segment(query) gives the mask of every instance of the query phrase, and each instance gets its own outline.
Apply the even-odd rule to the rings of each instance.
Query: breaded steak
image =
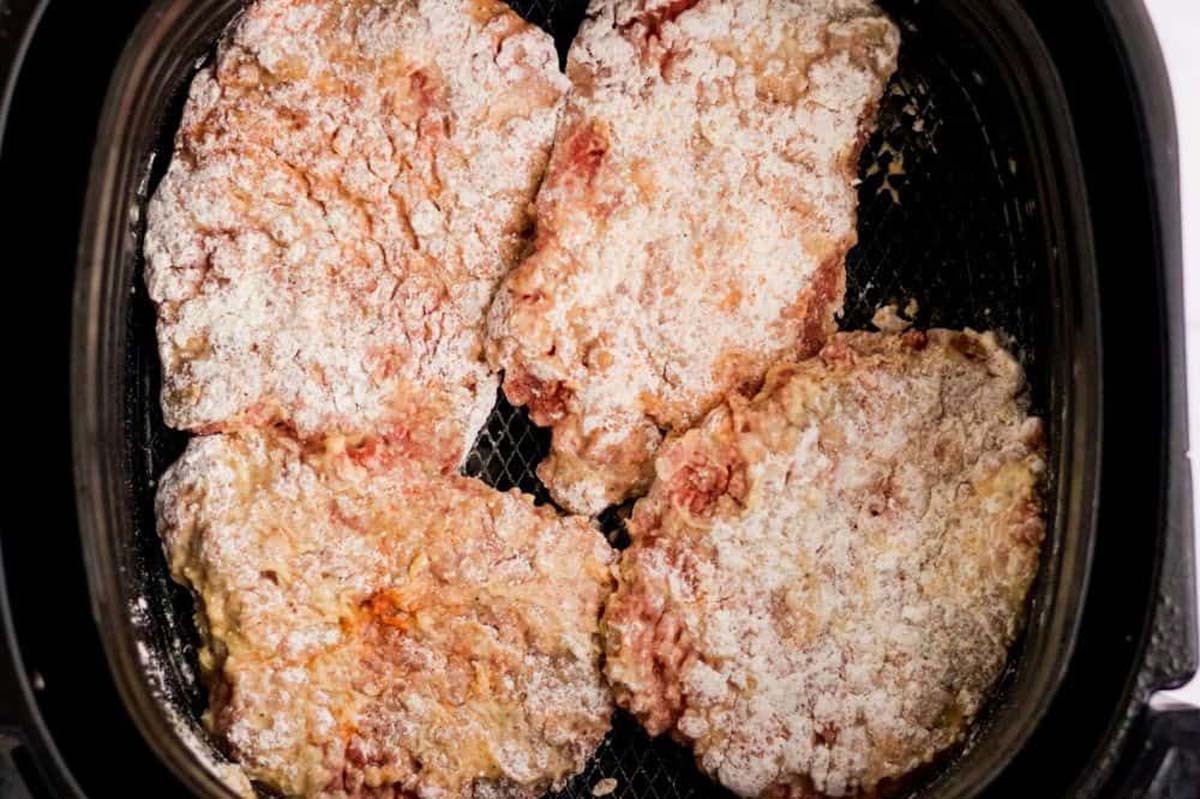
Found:
[[[620,704],[632,711],[652,733],[670,732],[693,747],[701,767],[742,796],[798,797],[867,795],[882,780],[905,774],[961,739],[1003,666],[1022,619],[1025,598],[1036,571],[1044,527],[1040,489],[1044,466],[1041,422],[1027,413],[1022,369],[991,335],[940,331],[894,335],[838,333],[815,359],[773,370],[762,393],[751,402],[737,397],[713,410],[701,426],[663,445],[652,490],[636,507],[630,525],[632,545],[622,556],[619,586],[604,616],[608,674]]]
[[[516,493],[502,494],[466,477],[434,475],[376,444],[349,445],[335,438],[316,451],[269,431],[193,438],[181,460],[162,478],[156,509],[173,576],[196,591],[204,645],[200,659],[212,692],[206,722],[251,776],[290,796],[456,799],[535,797],[580,771],[609,728],[612,699],[601,675],[599,615],[612,586],[612,552],[599,532],[580,519],[561,519]]]
[[[813,354],[832,331],[844,290],[844,255],[855,242],[856,172],[858,156],[888,78],[896,66],[898,30],[869,0],[595,0],[569,55],[570,91],[545,182],[538,196],[535,251],[503,284],[489,320],[489,356],[506,371],[505,390],[513,404],[528,406],[536,423],[553,428],[552,453],[538,472],[560,506],[591,514],[646,489],[661,433],[689,428],[733,390],[754,390],[775,360]]]
[[[497,282],[520,255],[535,187],[544,172],[565,86],[551,37],[524,22],[498,0],[260,0],[250,5],[222,42],[214,65],[202,69],[193,81],[169,170],[150,203],[145,245],[147,286],[158,308],[159,347],[164,370],[163,406],[169,426],[206,432],[281,421],[305,436],[328,432],[383,434],[422,458],[453,467],[463,458],[495,399],[496,384],[481,351],[483,319]]]

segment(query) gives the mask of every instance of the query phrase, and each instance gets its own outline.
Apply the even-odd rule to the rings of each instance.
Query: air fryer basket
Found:
[[[946,797],[972,795],[993,778],[1030,734],[1063,674],[1074,640],[1091,548],[1094,481],[1098,458],[1099,346],[1084,193],[1065,101],[1037,35],[1013,0],[960,0],[943,3],[898,0],[883,3],[902,27],[901,65],[881,105],[878,127],[861,160],[859,244],[850,254],[843,329],[865,329],[880,304],[913,308],[916,325],[1002,330],[1028,372],[1036,411],[1047,419],[1051,450],[1050,531],[1025,634],[1014,650],[1009,667],[967,743],[894,790],[903,795]],[[165,169],[188,81],[241,3],[237,0],[161,0],[133,34],[110,89],[91,184],[76,300],[75,365],[76,452],[81,516],[95,609],[119,687],[129,709],[160,756],[200,795],[222,795],[221,753],[198,722],[207,700],[198,672],[192,597],[170,579],[153,525],[154,482],[181,451],[186,438],[162,424],[153,310],[140,279],[145,203]],[[689,753],[666,739],[651,740],[621,714],[590,767],[560,794],[581,799],[605,776],[618,779],[617,797],[676,799],[724,795],[695,769]],[[533,470],[548,446],[548,436],[500,398],[468,461],[466,471],[503,490],[514,486],[549,501]],[[553,32],[564,53],[586,3],[525,0],[516,9]],[[612,540],[620,542],[620,521],[612,512],[603,520]]]

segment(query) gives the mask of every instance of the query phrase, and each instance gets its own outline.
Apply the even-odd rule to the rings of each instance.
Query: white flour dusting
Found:
[[[201,70],[193,82],[170,169],[149,206],[146,281],[159,312],[159,347],[164,369],[163,407],[168,425],[204,432],[283,421],[303,435],[380,432],[415,455],[452,468],[461,460],[493,404],[496,385],[482,355],[481,326],[494,287],[519,255],[528,221],[527,207],[545,167],[565,85],[551,38],[493,0],[405,0],[401,2],[261,0],[251,5],[223,41],[215,66]]]
[[[991,334],[910,331],[900,334],[837,334],[819,358],[773,371],[762,394],[752,402],[735,398],[660,451],[657,482],[634,511],[618,591],[606,609],[607,672],[620,704],[632,710],[653,734],[669,731],[693,745],[700,766],[741,796],[869,795],[881,780],[905,774],[961,739],[1000,670],[1019,627],[1044,532],[1040,492],[1044,462],[1040,420],[1026,415],[1023,371]]]
[[[844,256],[855,241],[855,177],[858,153],[897,58],[898,34],[894,25],[868,0],[819,0],[803,3],[703,0],[605,0],[593,2],[568,58],[572,85],[545,184],[538,195],[536,251],[503,285],[490,317],[491,358],[507,370],[505,392],[514,403],[529,406],[536,423],[554,427],[552,455],[538,472],[558,502],[572,511],[593,513],[645,489],[661,430],[685,430],[732,390],[754,390],[773,361],[815,352],[833,328],[844,290]]]

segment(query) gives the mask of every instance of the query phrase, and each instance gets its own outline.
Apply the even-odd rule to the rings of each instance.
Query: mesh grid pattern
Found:
[[[516,488],[532,496],[539,505],[550,502],[549,494],[536,475],[536,467],[549,451],[550,432],[533,425],[524,410],[515,408],[507,402],[501,393],[484,429],[480,432],[462,471],[468,476],[477,477],[498,490],[505,491]]]
[[[1023,140],[1016,122],[1009,115],[1005,89],[981,66],[986,62],[956,30],[936,30],[937,9],[916,0],[883,2],[904,28],[899,70],[880,105],[878,129],[865,147],[860,166],[858,246],[849,254],[843,329],[865,329],[880,304],[916,302],[916,325],[1004,330],[1031,377],[1036,409],[1043,406],[1038,327],[1046,313],[1037,289],[1047,281],[1037,245],[1042,234],[1031,179],[1022,168]],[[207,701],[198,668],[191,595],[170,580],[154,528],[153,502],[155,481],[181,453],[186,437],[164,427],[158,405],[159,377],[152,307],[141,291],[130,321],[129,440],[138,442],[131,453],[135,473],[147,476],[134,490],[139,502],[135,541],[144,570],[137,577],[140,593],[150,599],[153,620],[146,623],[146,640],[169,667],[163,697],[197,725]],[[589,766],[554,799],[587,799],[602,779],[616,779],[615,799],[685,799],[730,796],[699,773],[688,751],[666,738],[651,740],[628,716],[618,712],[613,729]],[[463,470],[502,490],[518,488],[545,504],[551,500],[534,472],[549,447],[549,432],[532,427],[524,411],[513,407],[500,397]],[[528,19],[551,30],[563,54],[585,11],[583,1],[517,0],[511,4]],[[624,545],[619,508],[602,515],[601,525],[617,547]],[[170,130],[165,130],[160,155],[170,152]]]
[[[583,772],[565,788],[547,799],[591,799],[594,790],[607,779],[616,780],[616,785],[609,797],[613,799],[706,799],[719,797],[732,799],[732,795],[702,776],[695,768],[690,752],[667,738],[651,739],[628,717],[621,715],[615,720],[613,729]]]

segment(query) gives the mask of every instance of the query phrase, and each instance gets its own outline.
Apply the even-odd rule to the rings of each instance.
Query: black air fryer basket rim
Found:
[[[0,739],[29,742],[35,753],[35,765],[43,784],[52,788],[57,796],[82,798],[83,794],[56,746],[34,699],[32,682],[26,673],[15,628],[2,549],[0,548],[0,656]],[[50,0],[0,0],[0,46],[0,156],[3,151],[13,97],[22,66]]]
[[[226,795],[210,759],[196,757],[170,721],[171,710],[150,685],[137,647],[144,645],[126,618],[139,562],[121,538],[131,523],[127,481],[139,479],[122,457],[140,420],[121,422],[128,358],[124,313],[137,246],[134,195],[144,191],[147,176],[142,162],[151,143],[143,140],[163,99],[216,36],[213,11],[202,21],[180,10],[180,2],[157,4],[136,31],[116,73],[103,118],[85,221],[78,282],[75,357],[75,440],[81,516],[97,618],[121,692],[154,749],[195,790]],[[1068,120],[1061,116],[1063,101],[1048,58],[1028,20],[1015,6],[1003,2],[1003,15],[965,3],[960,25],[971,26],[996,58],[1020,53],[1033,63],[995,65],[1012,68],[1008,80],[1039,80],[1020,87],[1043,103],[1041,107],[1019,106],[1046,139],[1035,142],[1029,156],[1042,160],[1037,196],[1049,235],[1060,248],[1051,255],[1052,292],[1061,301],[1051,338],[1071,360],[1050,367],[1051,429],[1058,423],[1064,444],[1059,449],[1060,489],[1073,493],[1058,504],[1053,579],[1042,579],[1030,637],[1040,636],[1039,657],[1022,657],[1018,670],[1025,678],[1012,690],[1024,689],[1019,709],[1006,700],[997,711],[1009,717],[975,736],[974,744],[928,787],[930,795],[959,796],[974,792],[993,777],[1031,731],[1065,669],[1078,616],[1090,542],[1089,495],[1094,486],[1098,355],[1093,316],[1095,293],[1088,283],[1089,258],[1086,209],[1080,206],[1079,173]],[[1079,285],[1063,285],[1073,274],[1061,261],[1078,268]],[[227,18],[240,4],[228,0],[219,6]],[[1064,210],[1076,215],[1069,226],[1058,217]],[[1059,124],[1047,130],[1045,116]]]
[[[1117,768],[1128,781],[1147,775],[1161,783],[1170,779],[1171,748],[1180,745],[1180,728],[1195,729],[1193,720],[1178,718],[1179,712],[1155,710],[1149,703],[1155,692],[1179,687],[1197,674],[1200,656],[1196,585],[1197,576],[1191,465],[1188,458],[1189,448],[1185,319],[1178,133],[1170,80],[1154,26],[1142,1],[1100,0],[1111,39],[1118,47],[1126,90],[1136,99],[1138,134],[1147,168],[1144,177],[1152,206],[1150,222],[1155,227],[1152,278],[1158,281],[1163,307],[1157,334],[1164,363],[1164,396],[1161,433],[1165,461],[1159,501],[1158,546],[1153,583],[1157,591],[1137,644],[1141,665],[1125,684],[1123,710],[1116,714],[1093,759],[1095,767],[1080,775],[1073,789],[1080,796],[1095,796],[1104,786],[1106,777]],[[1145,787],[1131,783],[1108,788],[1113,796]],[[1140,735],[1144,740],[1126,747],[1130,735]]]
[[[1162,438],[1167,442],[1168,467],[1163,485],[1162,526],[1166,533],[1161,540],[1159,601],[1146,632],[1147,658],[1136,682],[1140,700],[1156,691],[1179,686],[1196,672],[1200,633],[1195,624],[1179,624],[1196,618],[1196,579],[1191,467],[1187,456],[1189,441],[1181,221],[1179,146],[1172,95],[1165,64],[1148,14],[1142,3],[1123,3],[1118,0],[1104,0],[1114,40],[1125,43],[1126,86],[1142,106],[1140,133],[1151,168],[1146,176],[1156,208],[1150,219],[1158,228],[1155,240],[1160,248],[1155,254],[1161,267],[1152,271],[1161,278],[1165,308],[1159,334],[1166,357],[1166,398]]]
[[[57,795],[81,795],[55,750],[55,746],[41,721],[40,714],[29,690],[29,682],[20,658],[9,612],[9,594],[0,590],[0,607],[5,625],[6,665],[11,665],[14,682],[20,686],[20,696],[3,698],[0,709],[14,712],[16,720],[26,725],[24,735],[31,746],[47,764],[46,772],[65,778],[65,782],[59,787],[57,778],[52,781]],[[1164,223],[1164,238],[1168,251],[1164,263],[1169,286],[1167,292],[1171,307],[1171,329],[1167,338],[1172,350],[1172,365],[1182,365],[1182,316],[1179,310],[1178,208],[1176,195],[1174,208],[1160,195],[1169,220],[1172,211],[1174,216],[1174,227]],[[1184,469],[1180,472],[1173,462],[1170,477],[1181,482],[1169,492],[1175,500],[1175,510],[1170,515],[1175,533],[1167,543],[1167,554],[1190,552],[1190,537],[1181,534],[1189,531],[1186,476],[1186,461],[1182,461]],[[48,4],[48,0],[0,0],[0,10],[9,15],[6,21],[0,14],[0,31],[23,31],[20,41],[27,42],[37,26],[28,20],[35,10],[38,14]],[[5,83],[4,103],[0,107],[0,133],[2,133],[7,102],[19,63],[14,54],[23,51],[23,45],[9,50],[16,37],[0,36],[0,81]],[[1190,602],[1190,583],[1180,584],[1181,579],[1190,577],[1190,561],[1183,557],[1174,562],[1180,566],[1180,575],[1163,574],[1163,592],[1175,598]],[[1182,377],[1175,382],[1172,404],[1179,411],[1172,414],[1172,436],[1177,435],[1183,418]],[[1163,685],[1165,659],[1158,659],[1159,665],[1151,670],[1149,664],[1144,672],[1150,674],[1139,681],[1139,685],[1158,687]],[[1134,54],[1135,67],[1139,57],[1162,63],[1151,36],[1149,51]],[[1151,643],[1151,650],[1158,649],[1169,655],[1171,640],[1165,640],[1156,647]],[[1182,670],[1177,667],[1167,670],[1173,677],[1165,677],[1169,681],[1188,671],[1186,664]],[[1126,21],[1117,26],[1118,39],[1128,38]],[[1160,118],[1161,130],[1173,130],[1169,115],[1165,123]],[[1163,170],[1163,159],[1156,159],[1154,164]],[[1194,642],[1187,652],[1194,652]],[[1168,177],[1176,181],[1173,171]],[[84,234],[90,230],[85,223]],[[1136,703],[1130,709],[1137,712]],[[1170,167],[1174,168],[1172,154]],[[1140,9],[1133,9],[1135,15]]]

